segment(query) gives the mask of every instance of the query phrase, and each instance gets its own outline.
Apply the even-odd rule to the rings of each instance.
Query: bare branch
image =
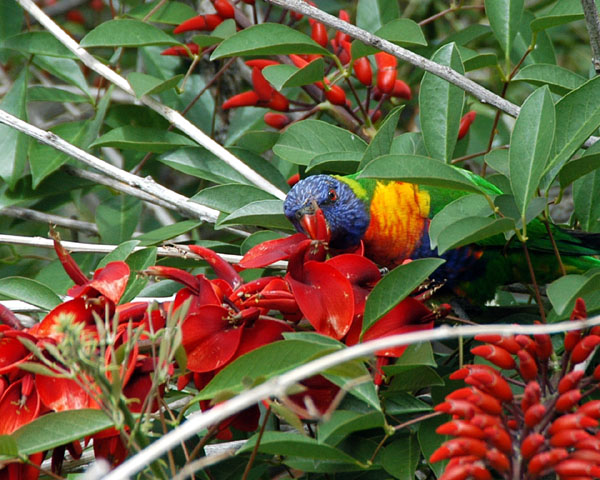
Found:
[[[176,127],[237,171],[255,185],[278,198],[285,199],[284,193],[245,164],[222,146],[208,136],[176,111],[147,96],[143,96],[140,101],[155,111],[165,118]],[[126,79],[93,57],[51,19],[31,0],[16,0],[22,7],[74,54],[88,67],[131,95],[136,96]]]
[[[98,231],[97,227],[94,223],[72,219],[52,214],[45,213],[30,209],[12,206],[8,206],[0,209],[0,215],[2,215],[25,220],[31,220],[48,224],[52,224],[58,226],[83,232],[92,235],[98,235]]]
[[[592,61],[596,75],[600,74],[600,21],[595,1],[593,0],[581,0],[587,29],[589,34],[592,53]]]
[[[382,349],[403,345],[462,337],[471,337],[481,334],[494,334],[509,335],[522,334],[529,335],[548,334],[580,329],[600,325],[600,315],[584,321],[571,321],[542,325],[489,325],[452,327],[444,326],[431,330],[391,336],[352,346],[312,361],[288,372],[270,379],[262,384],[208,410],[189,416],[186,422],[162,437],[103,477],[103,480],[119,480],[130,477],[147,467],[150,463],[198,432],[227,418],[267,398],[284,396],[289,388],[301,381],[335,366],[373,353]],[[85,480],[95,480],[100,477],[88,476]]]

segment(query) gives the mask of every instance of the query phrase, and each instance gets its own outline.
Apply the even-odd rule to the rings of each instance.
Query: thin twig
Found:
[[[543,305],[539,288],[535,275],[529,252],[527,245],[523,240],[522,245],[525,256],[526,261],[529,271],[533,287],[535,296],[539,309],[541,318],[544,324],[546,322],[546,317],[545,310]]]
[[[261,440],[264,433],[267,422],[271,412],[271,406],[269,405],[265,413],[264,418],[262,423],[253,449],[242,476],[242,480],[247,480],[249,474],[252,466],[257,455]]]
[[[26,208],[13,206],[9,206],[0,209],[0,215],[26,220],[30,220],[58,226],[83,232],[92,235],[98,235],[98,229],[96,224],[89,222],[67,218],[57,215],[45,213]]]
[[[271,378],[258,386],[241,394],[206,411],[191,415],[186,422],[154,442],[143,451],[133,456],[104,477],[103,480],[114,480],[127,478],[142,470],[154,460],[189,437],[206,428],[267,398],[284,396],[288,389],[299,382],[334,366],[372,354],[379,350],[402,345],[408,345],[420,342],[442,340],[460,337],[471,337],[481,334],[517,335],[518,334],[531,335],[550,334],[574,330],[579,330],[600,325],[600,316],[585,320],[538,325],[491,325],[450,327],[444,326],[431,330],[391,336],[352,346],[309,362],[284,374]]]
[[[463,10],[472,9],[478,9],[482,10],[485,8],[484,5],[467,5],[465,6],[458,6],[450,7],[434,15],[423,20],[418,23],[421,27],[430,23],[452,12]]]
[[[588,33],[590,37],[590,44],[592,52],[592,64],[597,75],[600,74],[600,21],[595,1],[593,0],[581,0]]]

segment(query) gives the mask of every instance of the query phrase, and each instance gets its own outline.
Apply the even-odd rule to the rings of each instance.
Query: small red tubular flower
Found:
[[[530,407],[535,404],[539,403],[541,396],[541,389],[539,383],[535,381],[529,381],[524,390],[524,394],[523,398],[521,402],[521,407],[524,412]]]
[[[560,462],[554,467],[554,471],[563,478],[566,477],[571,478],[575,476],[589,478],[600,478],[600,465],[583,460],[573,459],[569,459]]]
[[[543,418],[546,412],[546,408],[543,404],[540,403],[533,405],[526,410],[524,416],[524,421],[526,425],[530,428],[535,427]]]
[[[501,347],[494,345],[481,345],[471,349],[471,353],[487,360],[502,369],[512,369],[516,368],[516,364],[513,358],[509,352]]]
[[[458,140],[459,140],[466,136],[476,116],[476,111],[470,111],[465,114],[462,118],[460,122],[458,136]]]
[[[219,16],[223,19],[235,18],[235,9],[228,0],[214,0],[213,4]]]
[[[311,38],[317,43],[323,47],[326,48],[328,44],[328,37],[326,28],[324,24],[316,21],[312,23],[311,32]]]
[[[374,55],[375,57],[378,69],[377,78],[377,86],[382,93],[391,93],[393,90],[395,85],[397,73],[396,69],[397,65],[397,58],[385,52],[380,52]]]
[[[515,340],[513,336],[504,336],[497,334],[481,334],[474,337],[476,341],[477,340],[486,343],[492,344],[503,348],[512,354],[516,354],[521,348],[521,347]]]
[[[529,462],[528,466],[528,470],[531,475],[537,476],[548,471],[551,471],[552,467],[562,461],[568,458],[569,454],[567,450],[563,448],[556,448],[535,455]]]
[[[353,67],[354,73],[356,77],[363,85],[367,86],[371,86],[373,80],[372,69],[371,64],[367,57],[361,57],[355,61]]]
[[[253,59],[245,62],[246,65],[251,68],[258,68],[261,70],[266,67],[280,64],[280,62],[272,60],[264,59]]]
[[[512,441],[509,433],[505,429],[501,427],[496,425],[483,429],[486,436],[486,441],[487,441],[506,454],[512,454]]]
[[[480,458],[484,458],[488,449],[486,445],[483,441],[473,438],[456,438],[446,442],[440,447],[430,456],[429,461],[433,463],[450,458],[465,455],[472,455]]]
[[[524,439],[521,445],[521,453],[525,459],[528,459],[535,455],[545,443],[545,436],[539,433],[531,433]]]
[[[278,130],[282,129],[290,123],[291,119],[286,115],[279,113],[275,113],[269,112],[264,115],[263,118],[266,124]]]
[[[185,46],[181,45],[170,47],[162,51],[160,55],[167,56],[174,56],[191,57],[197,55],[201,52],[200,48],[197,44],[193,43],[187,43]]]
[[[598,422],[597,420],[578,411],[577,413],[571,414],[563,415],[554,420],[548,431],[551,434],[555,434],[563,430],[580,429],[594,428],[598,426]]]
[[[264,77],[261,72],[261,69],[255,66],[252,70],[252,79],[253,89],[257,94],[260,100],[265,101],[270,101],[273,95],[274,89],[268,81]]]
[[[403,81],[399,79],[396,79],[392,90],[390,93],[391,97],[402,98],[408,100],[412,100],[412,93],[410,87]]]
[[[193,30],[197,30],[202,31],[207,29],[206,21],[204,15],[198,15],[200,16],[193,17],[183,22],[176,27],[172,33],[176,34],[182,33]]]
[[[259,95],[253,91],[248,91],[235,95],[224,102],[222,106],[223,110],[247,106],[253,106],[257,105],[260,99]]]
[[[520,350],[517,354],[519,361],[519,371],[523,379],[529,381],[534,380],[537,376],[538,372],[538,368],[535,360],[531,354],[525,350]]]
[[[285,112],[289,110],[289,103],[288,99],[277,91],[274,91],[270,100],[266,105],[267,107],[277,111]]]
[[[555,405],[555,409],[560,412],[565,412],[570,410],[575,407],[578,403],[582,396],[580,389],[574,389],[569,391],[568,391],[558,397]]]
[[[558,393],[562,394],[577,387],[579,382],[585,374],[585,370],[576,370],[571,372],[566,375],[559,381],[558,388]]]
[[[345,92],[342,88],[337,85],[333,85],[327,90],[325,90],[324,94],[328,101],[334,105],[342,106],[346,104],[346,96]]]
[[[453,420],[439,426],[436,430],[436,433],[443,435],[450,435],[460,437],[467,437],[481,439],[485,439],[485,434],[482,429],[465,420]]]
[[[335,40],[339,46],[343,41],[350,41],[351,38],[345,33],[338,31],[337,31],[335,36]],[[341,9],[343,10],[339,10],[338,18],[343,21],[349,23],[350,23],[350,17],[349,13],[345,10]]]
[[[562,430],[557,433],[550,438],[550,445],[554,447],[564,447],[566,448],[571,447],[583,440],[592,436],[584,430],[578,429],[565,429],[567,430]]]
[[[600,336],[596,335],[588,335],[579,341],[572,350],[570,359],[573,364],[581,363],[586,360],[589,356],[600,343]]]

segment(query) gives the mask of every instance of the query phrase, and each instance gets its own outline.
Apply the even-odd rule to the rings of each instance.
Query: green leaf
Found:
[[[548,87],[544,86],[533,92],[523,103],[512,133],[509,151],[509,162],[510,180],[513,194],[522,218],[524,218],[530,201],[535,196],[547,162],[554,137],[555,119],[554,105]]]
[[[375,136],[365,151],[358,168],[361,169],[365,167],[370,161],[377,157],[384,155],[389,154],[400,115],[404,107],[403,105],[399,107],[395,108],[388,114],[378,130]]]
[[[320,444],[336,445],[351,433],[359,431],[383,427],[385,420],[381,412],[372,412],[368,413],[346,410],[337,410],[333,412],[328,420],[320,425],[318,429],[318,440]]]
[[[434,358],[433,350],[431,345],[428,341],[409,345],[401,357],[397,359],[395,365],[404,367],[419,366],[426,366],[437,367],[437,364]],[[383,367],[384,373],[388,367]]]
[[[531,29],[535,32],[556,26],[582,19],[584,17],[580,0],[562,0],[555,3],[554,7],[544,14],[531,22]]]
[[[29,102],[39,101],[46,102],[69,103],[87,103],[91,100],[89,98],[60,88],[39,86],[33,86],[28,89],[27,95]]]
[[[16,441],[20,455],[26,455],[55,448],[94,434],[113,426],[113,423],[105,413],[100,410],[92,409],[80,409],[46,414],[13,432],[10,436]]]
[[[430,412],[433,408],[428,404],[408,393],[399,391],[387,391],[383,393],[384,397],[385,411],[387,415],[400,415],[417,413],[422,412]]]
[[[561,188],[565,188],[579,178],[599,168],[600,168],[600,152],[591,154],[589,150],[585,155],[566,163],[561,169],[559,173],[559,179]]]
[[[253,202],[264,200],[275,200],[272,195],[252,185],[234,184],[226,184],[204,189],[192,197],[191,200],[198,203],[226,213],[231,213]]]
[[[425,258],[412,261],[407,264],[396,267],[379,282],[368,296],[365,308],[362,331],[361,335],[365,332],[382,317],[391,310],[407,296],[429,276],[434,271],[445,262],[442,258]]]
[[[271,240],[284,237],[279,233],[268,230],[262,230],[252,234],[243,241],[240,247],[240,254],[244,255],[253,247],[265,241]]]
[[[33,59],[34,64],[43,70],[45,70],[69,84],[75,86],[90,97],[89,89],[85,78],[78,63],[71,59],[54,57],[35,56]]]
[[[177,25],[192,17],[196,16],[197,12],[193,8],[186,4],[178,1],[170,0],[162,5],[148,20],[153,22]],[[159,4],[161,0],[157,0],[148,3],[144,3],[126,12],[128,16],[142,20]]]
[[[20,32],[23,23],[24,15],[23,9],[13,0],[5,0],[0,3],[0,42]]]
[[[125,261],[134,251],[140,242],[136,239],[137,240],[129,240],[120,244],[118,247],[101,259],[96,268],[101,268],[105,267],[109,263],[115,261]]]
[[[286,456],[344,462],[357,465],[358,461],[353,458],[342,451],[326,444],[320,443],[316,440],[307,436],[288,432],[267,431],[263,433],[258,449],[259,452]],[[252,451],[258,438],[258,434],[254,434],[237,452],[239,454]]]
[[[421,450],[428,465],[435,473],[438,478],[441,476],[448,462],[447,460],[431,464],[428,460],[435,450],[440,447],[443,443],[452,437],[445,435],[440,435],[435,432],[436,428],[450,419],[447,415],[442,415],[431,418],[425,420],[419,424],[418,439]]]
[[[510,194],[502,194],[504,195],[499,195],[494,198],[494,203],[501,213],[506,217],[513,219],[516,228],[522,228],[523,224],[523,217],[525,220],[525,224],[527,224],[543,212],[548,201],[545,197],[534,197],[528,205],[526,210],[524,216],[518,208],[514,196]]]
[[[513,77],[512,81],[523,81],[531,84],[540,86],[544,85],[548,85],[551,91],[560,95],[564,95],[575,89],[579,88],[582,84],[586,82],[586,78],[572,71],[557,65],[547,64],[531,64],[520,69],[517,74]]]
[[[470,194],[459,198],[451,202],[435,215],[431,221],[429,229],[430,246],[433,249],[438,247],[438,239],[441,233],[446,228],[461,219],[468,217],[486,217],[492,215],[492,210],[487,200],[480,195]]]
[[[356,22],[356,26],[371,32],[375,32],[381,27],[391,21],[396,19],[401,16],[397,2],[393,0],[359,0],[357,5]]]
[[[382,464],[385,470],[396,479],[405,480],[411,480],[415,478],[416,469],[419,463],[420,455],[420,450],[416,435],[412,434],[400,434],[398,438],[384,448],[382,455]]]
[[[296,30],[281,24],[269,23],[264,23],[244,29],[221,43],[211,55],[210,60],[234,56],[253,55],[277,55],[300,54],[319,54],[331,57],[331,53],[319,45],[308,36]]]
[[[322,373],[325,378],[341,388],[347,388],[349,382],[356,379],[361,378],[366,380],[359,384],[351,387],[349,393],[377,411],[381,411],[381,406],[376,387],[370,378],[370,373],[364,364],[362,360],[353,360],[328,369]]]
[[[6,48],[14,49],[26,54],[40,55],[60,57],[75,59],[78,58],[50,33],[45,31],[32,31],[18,34],[5,40],[2,46]]]
[[[560,315],[565,312],[568,306],[572,304],[577,298],[597,290],[600,283],[600,272],[587,275],[570,274],[562,277],[556,280],[547,286],[547,295],[555,311]]]
[[[419,184],[478,193],[482,193],[481,189],[471,181],[467,175],[462,173],[461,169],[442,163],[432,158],[416,155],[385,155],[375,159],[365,167],[360,177],[399,180]]]
[[[556,122],[555,139],[551,154],[551,158],[545,170],[544,186],[549,185],[560,169],[568,160],[600,125],[600,77],[595,77],[562,98],[556,105]]]
[[[142,205],[140,200],[134,197],[121,194],[112,197],[100,204],[96,209],[96,223],[103,242],[111,244],[119,244],[130,239],[140,219],[142,209]]]
[[[465,47],[459,46],[458,50],[462,59],[465,72],[473,71],[479,69],[487,67],[492,67],[497,65],[498,59],[496,54],[487,52],[483,53],[469,49]]]
[[[200,226],[202,222],[195,220],[185,220],[161,227],[145,233],[134,238],[143,246],[153,245],[161,243],[186,233]]]
[[[270,228],[278,228],[286,230],[292,230],[291,224],[283,214],[283,201],[275,199],[273,200],[259,200],[243,206],[232,212],[224,218],[218,222],[218,226],[229,225],[257,225]]]
[[[144,270],[151,266],[156,264],[157,254],[157,250],[155,247],[151,247],[136,251],[127,257],[126,262],[129,266],[132,273],[129,278],[126,289],[119,303],[121,304],[125,304],[131,301],[141,292],[148,282],[147,276],[134,274]]]
[[[496,219],[488,217],[466,217],[450,225],[441,231],[438,237],[438,253],[441,254],[448,250],[473,243],[504,232],[514,229],[515,225],[513,219],[505,218]]]
[[[318,173],[322,171],[332,172],[342,174],[351,174],[356,172],[360,163],[360,161],[363,155],[362,152],[330,152],[316,155],[310,162],[305,171],[312,174]]]
[[[390,154],[407,155],[412,155],[427,156],[427,151],[424,145],[422,135],[420,132],[406,132],[395,137],[392,142],[390,149]]]
[[[291,125],[281,136],[273,149],[274,153],[285,160],[295,164],[308,165],[313,158],[320,154],[334,152],[364,152],[367,146],[359,136],[341,128],[319,120],[308,119]]]
[[[0,435],[0,457],[11,457],[15,458],[18,457],[19,453],[17,444],[13,438],[9,435]]]
[[[158,78],[145,74],[137,72],[132,72],[127,77],[128,80],[135,93],[137,98],[141,98],[142,96],[156,94],[172,88],[176,88],[180,81],[185,76],[182,74],[177,75],[169,79],[164,81]]]
[[[211,399],[220,393],[225,392],[236,394],[245,389],[250,382],[255,383],[259,381],[263,381],[302,365],[315,358],[338,349],[334,346],[299,340],[290,339],[275,342],[251,351],[235,360],[222,369],[195,398],[195,400]],[[278,359],[274,363],[273,359]]]
[[[501,47],[504,52],[507,60],[512,49],[512,43],[519,29],[524,7],[524,0],[485,0],[485,10],[492,30]]]
[[[600,204],[597,200],[600,196],[600,170],[595,170],[580,178],[573,183],[573,192],[574,210],[575,216],[580,223],[583,230],[590,232],[600,232]]]
[[[44,144],[36,142],[31,142],[29,152],[29,160],[32,177],[32,187],[35,188],[49,175],[54,172],[70,159],[68,155],[56,149]],[[74,145],[80,147],[86,131],[89,125],[88,122],[76,121],[72,122],[61,123],[51,130],[56,135]]]
[[[50,288],[36,280],[27,278],[14,276],[15,277],[6,277],[0,279],[0,294],[9,298],[24,301],[41,308],[45,310],[51,310],[63,302]]]
[[[14,188],[17,182],[23,174],[26,159],[29,140],[28,136],[7,125],[2,124],[0,127],[0,150],[2,153],[2,161],[0,161],[0,176],[8,185],[10,189]],[[24,68],[14,82],[0,103],[0,109],[21,119],[27,122],[27,110],[26,112],[28,77],[27,68]]]
[[[145,152],[153,152],[160,153],[182,147],[197,146],[196,142],[183,135],[166,130],[147,127],[143,127],[129,125],[113,129],[101,136],[90,145],[92,147],[104,147],[108,146]]]
[[[81,39],[80,45],[85,48],[94,47],[138,47],[152,45],[176,45],[180,43],[166,33],[150,24],[141,21],[129,19],[113,19],[100,24]]]
[[[423,140],[430,157],[449,163],[452,157],[457,140],[464,99],[464,90],[431,73],[425,73],[421,82],[419,96],[420,118]],[[464,70],[459,52],[454,43],[443,46],[432,55],[431,60],[441,65],[450,67],[463,75]]]
[[[419,25],[413,20],[406,18],[397,18],[390,21],[374,32],[374,34],[397,45],[407,47],[426,46],[427,42]],[[356,39],[352,44],[351,49],[352,58],[354,59],[373,54],[379,51],[379,50]]]
[[[487,154],[484,159],[487,164],[495,170],[500,173],[509,178],[509,155],[508,149],[494,149]]]
[[[284,88],[289,87],[297,87],[311,84],[317,81],[323,81],[324,71],[324,62],[321,57],[311,62],[301,69],[292,65],[285,64],[268,66],[262,70],[264,76],[276,90],[280,91]]]
[[[440,386],[444,385],[443,379],[437,374],[435,369],[425,366],[419,366],[410,368],[393,365],[384,370],[387,375],[395,375],[389,385],[390,390],[411,391],[415,391],[434,386]]]

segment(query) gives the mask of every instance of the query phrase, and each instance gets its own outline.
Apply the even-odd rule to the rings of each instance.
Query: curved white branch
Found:
[[[281,199],[285,199],[285,194],[275,186],[253,170],[219,144],[212,139],[190,122],[178,112],[147,96],[143,96],[140,101],[160,114],[176,127],[237,171],[255,185]],[[124,91],[135,97],[135,94],[126,79],[96,59],[83,48],[63,30],[31,0],[16,0],[22,7],[88,67],[114,84]]]
[[[322,357],[269,380],[262,384],[208,410],[190,416],[186,422],[162,437],[103,477],[103,480],[122,480],[128,478],[147,467],[150,463],[198,432],[269,397],[283,396],[290,387],[303,380],[337,365],[371,354],[381,349],[421,342],[496,333],[504,335],[524,334],[528,335],[556,333],[600,325],[600,316],[582,321],[572,321],[543,325],[495,325],[450,327],[444,326],[431,330],[391,336],[356,345]],[[95,480],[99,477],[89,476],[85,480]]]

